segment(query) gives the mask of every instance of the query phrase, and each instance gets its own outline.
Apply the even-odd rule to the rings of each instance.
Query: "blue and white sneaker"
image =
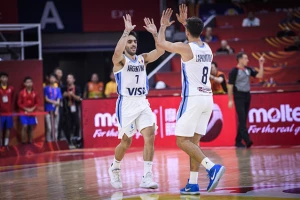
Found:
[[[189,179],[188,182],[185,188],[183,188],[180,190],[180,194],[187,195],[198,195],[200,194],[199,185],[197,184],[189,184]]]
[[[207,188],[207,191],[210,192],[216,188],[219,182],[219,181],[223,175],[225,171],[225,167],[221,165],[217,164],[216,164],[209,170],[205,170],[208,172],[209,184]]]

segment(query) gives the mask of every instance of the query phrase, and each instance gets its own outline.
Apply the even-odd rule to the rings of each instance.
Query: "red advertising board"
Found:
[[[256,145],[300,145],[300,92],[296,92],[294,93],[283,93],[261,94],[256,94],[252,95],[251,108],[249,112],[248,119],[248,131],[252,139]]]
[[[124,25],[123,16],[126,14],[130,14],[132,17],[132,23],[136,26],[135,30],[143,30],[144,23],[143,19],[146,17],[153,18],[157,26],[159,26],[160,14],[160,7],[159,0],[144,1],[136,0],[124,0],[106,1],[103,3],[97,0],[82,0],[82,6],[83,26],[84,32],[103,32],[124,31]]]
[[[105,147],[111,147],[116,145],[120,142],[117,138],[118,133],[117,128],[117,120],[115,112],[115,105],[116,99],[105,99],[101,100],[84,100],[82,103],[83,127],[84,139],[84,148]],[[208,126],[208,134],[202,138],[203,142],[200,144],[203,146],[230,146],[234,145],[235,130],[236,124],[236,120],[234,120],[235,112],[232,108],[230,111],[227,107],[227,98],[226,94],[221,96],[215,96],[214,101],[215,101],[213,113]],[[181,99],[180,97],[150,97],[149,100],[152,110],[156,114],[158,129],[156,133],[155,145],[159,147],[176,147],[174,132],[176,119],[176,115]],[[140,147],[144,145],[143,138],[139,132],[134,136],[134,140],[131,146]]]
[[[249,134],[255,145],[300,145],[300,91],[293,93],[252,94],[252,100],[248,120]],[[110,147],[116,146],[119,142],[117,138],[117,119],[115,113],[115,105],[116,99],[104,99],[102,100],[84,100],[82,104],[84,143],[85,148]],[[226,95],[214,95],[214,109],[208,125],[208,133],[201,139],[201,146],[233,146],[235,142],[235,138],[237,129],[235,109],[228,109],[227,104],[228,100]],[[176,147],[174,132],[176,115],[181,99],[180,97],[150,97],[149,100],[151,107],[157,118],[157,123],[159,127],[156,133],[155,145],[158,147]],[[134,136],[133,147],[143,147],[143,137],[138,133]]]

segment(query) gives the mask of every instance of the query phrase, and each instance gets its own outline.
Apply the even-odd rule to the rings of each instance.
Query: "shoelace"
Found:
[[[120,182],[121,181],[120,176],[120,170],[119,169],[115,169],[111,172],[113,172],[113,178],[115,182]]]

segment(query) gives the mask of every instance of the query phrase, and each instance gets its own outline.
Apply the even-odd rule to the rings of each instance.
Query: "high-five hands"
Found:
[[[186,25],[187,13],[187,6],[185,4],[181,4],[179,7],[179,14],[176,13],[177,20],[181,23],[181,24]]]
[[[155,20],[151,19],[151,22],[149,18],[144,18],[145,26],[143,26],[147,31],[153,34],[156,34],[157,33],[157,29],[154,23],[154,21]]]
[[[167,8],[169,9],[163,11],[160,23],[162,25],[160,26],[165,26],[167,27],[173,24],[175,21],[170,21],[171,15],[172,17],[173,10],[171,8]]]
[[[129,32],[128,33],[133,30],[136,26],[137,25],[132,25],[131,16],[128,14],[125,15],[127,16],[123,16],[125,27],[125,31]]]

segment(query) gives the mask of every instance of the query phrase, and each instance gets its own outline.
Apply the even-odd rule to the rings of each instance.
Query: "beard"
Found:
[[[134,56],[136,54],[136,50],[134,53],[130,48],[125,48],[126,51],[129,55]]]

